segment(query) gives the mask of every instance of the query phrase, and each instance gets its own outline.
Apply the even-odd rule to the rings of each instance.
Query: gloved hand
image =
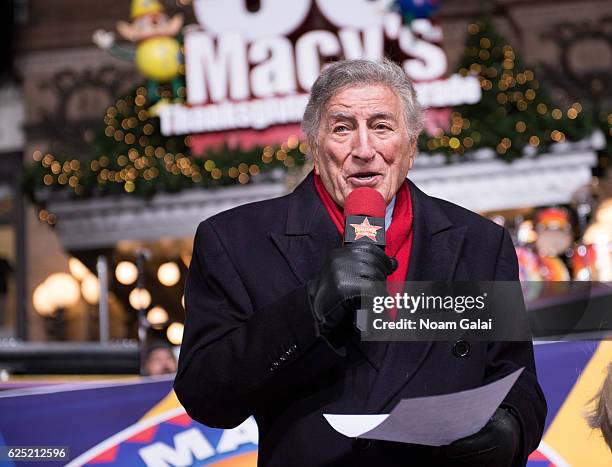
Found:
[[[485,467],[512,467],[518,459],[521,439],[521,430],[518,418],[507,409],[500,406],[496,411],[487,424],[478,432],[470,436],[457,440],[446,447],[445,456],[448,460],[447,464],[451,466],[470,467],[480,466]]]
[[[319,278],[308,282],[307,287],[313,312],[318,323],[319,329],[322,334],[328,334],[342,322],[348,312],[353,311],[359,306],[361,294],[368,295],[368,290],[374,295],[374,282],[383,282],[397,267],[397,261],[393,258],[389,258],[380,247],[372,243],[358,241],[331,251]]]

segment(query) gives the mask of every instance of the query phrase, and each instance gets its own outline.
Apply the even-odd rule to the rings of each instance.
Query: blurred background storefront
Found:
[[[417,83],[427,111],[427,130],[419,144],[421,154],[410,177],[426,192],[458,203],[504,224],[514,234],[524,281],[611,280],[612,205],[609,171],[612,135],[612,5],[605,1],[363,1],[364,13],[343,18],[341,2],[301,1],[270,16],[273,1],[228,2],[225,11],[213,0],[140,1],[10,0],[3,5],[0,86],[0,344],[3,365],[9,373],[38,371],[33,363],[16,362],[16,353],[65,352],[51,342],[81,343],[88,362],[69,371],[101,372],[108,365],[117,372],[137,372],[139,327],[141,342],[160,339],[180,345],[184,309],[181,301],[195,229],[201,220],[234,206],[287,193],[310,168],[303,163],[307,148],[298,131],[299,115],[313,77],[324,62],[349,56],[378,58],[383,53],[401,62]],[[360,28],[370,8],[384,19],[370,27]],[[232,37],[232,21],[238,22],[246,39]],[[151,42],[146,29],[156,32],[157,42]],[[61,362],[75,354],[73,349],[57,359]],[[182,58],[164,61],[163,54]]]

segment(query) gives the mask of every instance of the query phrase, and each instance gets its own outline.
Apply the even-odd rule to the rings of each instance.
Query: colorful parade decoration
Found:
[[[179,42],[176,37],[179,33],[183,25],[183,17],[180,13],[170,17],[166,14],[162,5],[158,0],[133,0],[131,7],[131,22],[119,21],[116,27],[121,36],[135,44],[135,49],[127,49],[116,45],[113,33],[97,29],[93,36],[94,42],[101,48],[107,50],[116,57],[128,60],[134,60],[139,71],[148,81],[147,85],[149,101],[156,102],[160,98],[158,90],[160,83],[170,83],[174,99],[180,98],[179,89],[183,84],[180,74],[181,58],[181,50]]]
[[[568,270],[563,261],[559,257],[551,256],[542,256],[540,259],[540,270],[543,280],[551,282],[566,281],[570,281],[570,275]]]
[[[565,253],[572,243],[573,238],[573,234],[567,209],[552,207],[540,211],[536,216],[536,230],[537,234],[536,246],[541,256],[557,256]]]
[[[523,246],[517,246],[516,250],[519,266],[519,276],[524,296],[527,301],[535,300],[540,294],[542,290],[542,276],[540,270],[540,265],[539,258],[529,247]]]
[[[572,253],[572,274],[575,280],[585,281],[598,280],[597,267],[597,252],[593,245],[588,245],[581,243],[577,244]]]

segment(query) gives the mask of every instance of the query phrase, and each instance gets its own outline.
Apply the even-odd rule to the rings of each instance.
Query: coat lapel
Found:
[[[271,239],[285,259],[299,284],[303,284],[317,275],[323,267],[329,250],[342,246],[343,239],[327,212],[314,187],[312,171],[290,196],[288,206],[286,228],[284,233],[271,233]],[[384,354],[381,343],[377,342],[361,342],[357,333],[350,335],[350,342],[369,362],[378,371],[381,365]]]
[[[289,197],[286,226],[284,233],[271,232],[271,239],[287,262],[298,283],[302,284],[315,277],[318,272],[322,269],[329,250],[340,247],[342,243],[342,239],[315,190],[311,172]]]
[[[438,204],[409,181],[413,210],[413,238],[410,261],[406,281],[441,281],[453,279],[465,234],[465,227],[455,228]],[[387,354],[376,382],[368,399],[367,409],[372,412],[380,412],[391,402],[423,364],[432,345],[431,341],[425,342],[391,342],[388,347]]]

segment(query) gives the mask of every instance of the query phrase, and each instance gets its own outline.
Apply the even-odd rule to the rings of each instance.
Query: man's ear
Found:
[[[417,141],[418,137],[414,137],[411,142],[410,145],[409,167],[409,170],[411,170],[414,164],[415,159],[417,155]]]
[[[315,174],[319,175],[320,174],[319,169],[319,154],[314,145],[309,144],[309,148],[310,158],[312,159],[314,167]]]
[[[317,175],[319,175],[320,174],[319,169],[318,159],[313,156],[314,170]]]

